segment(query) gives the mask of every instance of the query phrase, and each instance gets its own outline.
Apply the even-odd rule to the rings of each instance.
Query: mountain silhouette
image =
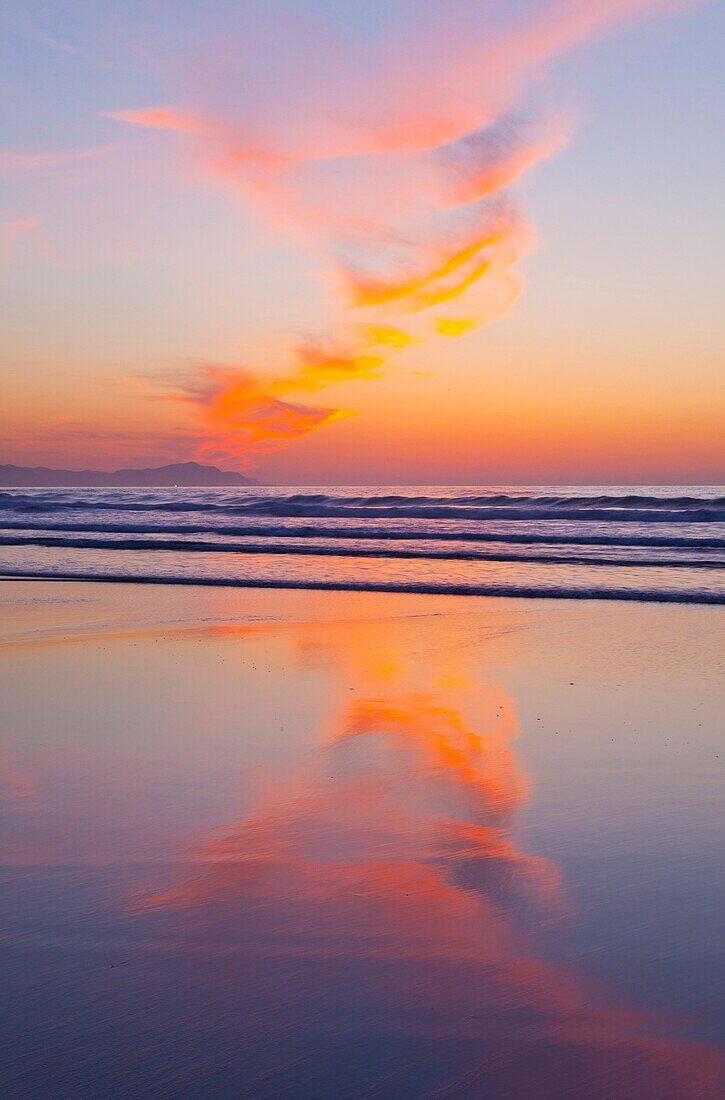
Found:
[[[112,472],[92,470],[76,471],[43,467],[26,467],[10,464],[0,465],[0,486],[11,487],[190,487],[228,487],[258,485],[255,480],[233,471],[227,471],[193,462],[183,462],[152,468],[126,468]]]

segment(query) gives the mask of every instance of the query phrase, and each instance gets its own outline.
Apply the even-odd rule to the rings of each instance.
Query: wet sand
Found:
[[[3,707],[0,759],[2,969],[6,979],[0,1014],[3,1075],[10,1097],[289,1097],[702,1098],[722,1095],[725,979],[723,858],[722,613],[721,608],[400,594],[215,589],[90,583],[1,581],[0,586],[0,691]]]

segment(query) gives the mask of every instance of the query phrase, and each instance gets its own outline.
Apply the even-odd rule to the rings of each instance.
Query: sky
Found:
[[[196,460],[282,484],[718,483],[725,464],[724,325],[719,282],[723,224],[725,103],[721,93],[725,5],[714,0],[384,0],[213,0],[203,5],[187,0],[0,0],[0,463],[106,469]]]

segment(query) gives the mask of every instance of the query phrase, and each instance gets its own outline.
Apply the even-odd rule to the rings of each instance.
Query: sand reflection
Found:
[[[248,958],[239,996],[255,1010],[273,1013],[277,1042],[295,1041],[323,1062],[339,1057],[344,1036],[347,1063],[335,1066],[341,1095],[614,1098],[714,1098],[722,1085],[722,1059],[714,1048],[672,1037],[682,1023],[627,1009],[590,989],[573,971],[535,956],[535,924],[558,916],[566,902],[556,867],[514,843],[514,823],[527,790],[513,746],[517,726],[514,701],[446,658],[427,663],[422,682],[420,662],[407,664],[368,627],[343,630],[332,647],[343,671],[338,710],[300,773],[272,785],[256,813],[202,837],[194,854],[195,870],[169,889],[135,900],[134,911],[154,923],[161,936],[166,923],[195,950],[210,948],[219,967],[226,952]],[[390,1057],[376,1072],[374,1042],[399,1051],[391,1080]],[[369,1051],[371,1060],[362,1073],[349,1053],[350,1044]],[[266,1084],[273,1095],[274,1065]],[[241,1054],[249,1036],[239,1034]]]

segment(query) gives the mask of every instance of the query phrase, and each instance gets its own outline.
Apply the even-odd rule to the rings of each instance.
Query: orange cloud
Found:
[[[329,352],[313,345],[303,345],[296,350],[300,366],[287,377],[272,387],[278,392],[313,392],[341,383],[359,379],[371,379],[377,377],[384,362],[384,356],[367,351]]]
[[[418,312],[461,297],[485,276],[501,274],[517,260],[527,246],[530,233],[527,225],[509,209],[500,212],[484,210],[484,215],[464,239],[459,239],[439,249],[435,262],[406,272],[401,276],[369,277],[348,267],[344,274],[353,305],[360,307],[394,306],[409,311]],[[420,254],[429,250],[420,248]]]
[[[164,129],[186,134],[200,134],[207,131],[207,126],[197,118],[191,115],[185,115],[173,108],[154,107],[148,108],[104,112],[104,117],[117,120],[152,129]]]
[[[235,368],[205,366],[199,378],[188,381],[171,399],[184,401],[194,409],[200,440],[196,448],[197,457],[213,460],[245,462],[250,454],[276,448],[311,431],[322,424],[346,415],[343,411],[301,405],[280,399],[269,387],[265,388],[251,373]]]
[[[396,34],[349,56],[338,42],[326,41],[326,65],[308,64],[324,39],[322,30],[301,23],[295,27],[294,48],[278,35],[274,20],[251,10],[192,70],[202,75],[194,108],[181,111],[171,106],[112,111],[108,117],[145,128],[171,130],[192,141],[193,157],[211,179],[238,191],[284,233],[301,233],[309,246],[328,259],[332,281],[344,286],[351,306],[367,313],[353,340],[334,335],[293,348],[299,366],[266,386],[245,373],[240,381],[216,379],[215,397],[200,402],[200,421],[210,434],[204,453],[236,455],[283,444],[346,414],[336,409],[308,407],[286,399],[348,382],[378,378],[392,353],[431,335],[460,336],[503,315],[521,289],[511,270],[528,248],[531,230],[506,200],[505,189],[566,144],[569,126],[562,117],[530,118],[510,113],[549,60],[620,21],[678,3],[671,0],[548,0],[519,15],[463,0],[452,0],[421,13],[403,50]],[[389,315],[432,313],[412,331]],[[437,309],[460,303],[460,319]]]
[[[359,331],[362,340],[366,346],[385,346],[397,350],[418,342],[414,336],[393,325],[378,323],[368,323],[360,326]]]
[[[198,428],[205,438],[195,451],[200,458],[246,462],[254,454],[282,446],[322,426],[350,415],[348,410],[302,404],[293,399],[332,388],[340,384],[378,378],[392,356],[424,337],[377,318],[357,325],[347,343],[302,343],[292,350],[297,365],[266,382],[248,370],[204,366],[196,382],[186,383],[180,397],[195,406]],[[528,237],[528,226],[505,205],[499,209],[486,207],[466,235],[439,247],[435,263],[400,276],[372,279],[351,270],[344,272],[354,306],[372,312],[391,309],[418,314],[463,297],[484,278],[494,289],[474,319],[434,318],[431,330],[445,336],[460,335],[502,313],[519,290],[507,271],[523,251]]]
[[[450,336],[458,336],[463,335],[477,327],[477,322],[475,318],[438,318],[435,323],[436,329],[441,335]]]

